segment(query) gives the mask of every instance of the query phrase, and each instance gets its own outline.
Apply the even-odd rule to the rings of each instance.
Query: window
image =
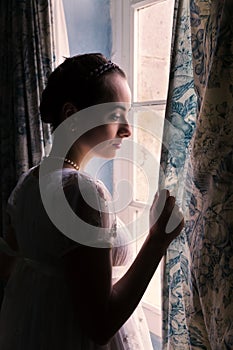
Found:
[[[148,232],[148,210],[158,186],[158,182],[161,146],[169,76],[171,43],[174,0],[160,0],[148,1],[128,0],[116,1],[112,0],[113,38],[113,61],[117,62],[126,71],[133,96],[133,108],[130,116],[133,126],[133,133],[132,140],[127,144],[132,161],[122,161],[119,168],[118,160],[114,161],[114,187],[117,193],[118,179],[125,178],[132,187],[132,195],[127,206],[118,213],[125,223],[137,223],[133,226],[135,241],[135,251],[139,250],[145,238],[144,232]],[[160,266],[150,284],[143,298],[143,304],[150,330],[157,335],[161,337],[161,297]]]

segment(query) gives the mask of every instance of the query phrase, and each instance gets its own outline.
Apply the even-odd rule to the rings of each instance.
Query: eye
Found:
[[[120,120],[121,118],[121,114],[117,113],[114,113],[110,115],[110,117],[111,121],[116,122]]]

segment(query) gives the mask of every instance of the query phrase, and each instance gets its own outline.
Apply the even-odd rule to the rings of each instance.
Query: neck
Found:
[[[68,153],[67,154],[66,158],[67,158],[78,165],[80,170],[84,170],[88,162],[90,161],[91,157],[88,157],[80,148],[76,147],[72,147]]]
[[[50,155],[53,158],[60,158],[64,159],[64,166],[68,167],[72,167],[76,169],[77,170],[84,170],[87,164],[90,160],[92,158],[91,156],[87,157],[81,157],[78,155],[72,152],[71,154],[70,150],[65,157],[56,152],[55,151],[54,153],[52,149]]]

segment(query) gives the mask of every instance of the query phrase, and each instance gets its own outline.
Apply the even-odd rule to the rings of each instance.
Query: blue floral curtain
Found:
[[[230,0],[207,1],[203,0],[184,0],[176,2],[175,13],[175,27],[167,120],[164,138],[169,141],[167,149],[162,149],[162,168],[165,176],[160,184],[169,188],[176,195],[185,215],[186,225],[181,236],[171,244],[164,262],[163,289],[163,349],[233,349],[233,8]]]
[[[1,105],[0,128],[1,135],[0,142],[0,168],[1,172],[0,179],[0,236],[3,236],[6,228],[6,206],[8,198],[20,175],[31,167],[39,163],[44,153],[45,143],[51,141],[51,135],[49,125],[43,125],[40,119],[38,109],[41,93],[45,85],[48,74],[53,70],[55,55],[54,56],[53,26],[52,28],[53,18],[52,9],[50,0],[11,0],[0,2],[0,21],[1,25],[0,38],[1,45],[0,56]],[[4,281],[0,280],[0,306],[3,295],[4,287]]]
[[[1,230],[0,235],[4,235],[5,221],[5,209],[7,200],[20,175],[31,167],[39,163],[44,153],[44,148],[45,142],[50,140],[50,130],[48,126],[42,124],[39,114],[38,109],[41,93],[45,85],[47,77],[53,68],[55,57],[54,51],[53,28],[53,18],[51,0],[11,0],[0,2],[0,15],[1,31],[0,35],[1,48],[0,52],[1,82],[1,107],[0,128],[1,132],[0,149],[1,174],[0,179],[1,206],[0,215]]]

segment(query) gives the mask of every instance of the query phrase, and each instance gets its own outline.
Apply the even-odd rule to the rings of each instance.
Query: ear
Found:
[[[79,111],[78,110],[71,102],[67,102],[63,105],[62,109],[63,117],[64,115],[64,120],[66,119],[75,113]]]

